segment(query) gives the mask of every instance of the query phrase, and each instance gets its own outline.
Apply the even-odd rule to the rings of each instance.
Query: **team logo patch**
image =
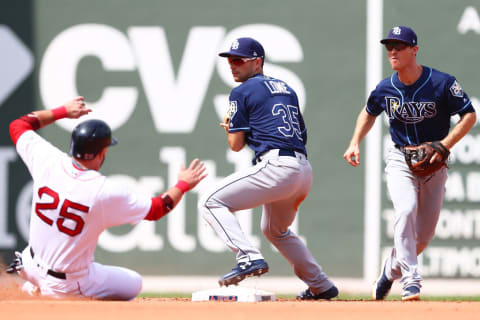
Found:
[[[231,48],[231,49],[236,50],[239,48],[239,42],[236,40],[232,43]]]
[[[454,82],[450,88],[450,91],[453,96],[461,98],[464,96],[464,92],[463,90],[457,81],[454,81]]]
[[[227,117],[231,120],[236,113],[237,111],[237,101],[230,101],[229,109],[228,109],[227,113]]]
[[[399,27],[394,27],[392,31],[392,33],[396,35],[400,35],[401,33],[401,28]]]

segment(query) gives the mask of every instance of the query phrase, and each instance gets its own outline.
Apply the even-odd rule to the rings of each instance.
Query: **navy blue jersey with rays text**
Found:
[[[369,114],[377,116],[384,110],[389,118],[391,136],[394,143],[401,146],[412,145],[418,145],[424,142],[441,140],[448,134],[450,127],[450,116],[457,114],[461,115],[471,112],[475,112],[470,99],[453,76],[422,65],[423,71],[419,79],[412,85],[405,85],[400,81],[396,72],[392,76],[381,81],[370,95],[367,102],[366,110]]]
[[[246,143],[255,151],[255,159],[264,152],[273,149],[281,149],[300,152],[306,155],[306,150],[305,146],[307,137],[306,127],[299,107],[297,95],[284,81],[258,74],[233,89],[230,95],[230,105],[229,110],[230,122],[229,133],[245,131]]]

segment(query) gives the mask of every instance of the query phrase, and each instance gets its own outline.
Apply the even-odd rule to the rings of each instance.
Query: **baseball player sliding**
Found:
[[[87,297],[102,299],[129,300],[135,298],[142,288],[142,277],[136,272],[122,267],[102,265],[94,262],[94,253],[99,235],[107,228],[128,223],[135,224],[143,219],[155,221],[167,214],[181,199],[184,193],[193,188],[205,177],[203,164],[195,158],[186,170],[183,166],[179,173],[177,184],[158,197],[150,198],[144,195],[127,190],[126,186],[117,185],[98,172],[104,161],[109,147],[118,142],[112,137],[110,127],[102,120],[90,120],[82,122],[74,129],[71,139],[71,158],[38,135],[35,131],[59,119],[66,118],[76,119],[92,111],[85,106],[84,97],[77,97],[61,107],[51,110],[35,111],[10,123],[10,136],[33,179],[33,202],[30,224],[29,244],[15,260],[6,271],[11,273],[16,272],[26,281],[22,289],[32,294],[36,291],[45,296],[60,298],[72,296]]]
[[[374,300],[383,300],[388,294],[394,280],[399,279],[403,287],[402,300],[420,300],[421,277],[418,270],[417,256],[425,249],[434,235],[443,200],[447,175],[446,161],[450,149],[465,136],[475,123],[476,116],[470,100],[454,77],[431,68],[417,64],[416,57],[419,50],[416,33],[410,28],[403,26],[391,28],[387,37],[380,42],[385,45],[392,69],[396,71],[392,76],[381,81],[370,95],[365,108],[359,114],[351,142],[344,155],[345,160],[353,166],[360,165],[360,154],[359,145],[373,125],[378,115],[385,110],[389,120],[391,137],[394,143],[387,156],[385,170],[388,190],[395,212],[394,235],[394,247],[385,262],[380,276],[374,285],[372,296]],[[456,114],[460,115],[460,119],[450,131],[450,117]]]
[[[262,44],[251,38],[240,38],[234,41],[229,51],[218,54],[227,58],[234,80],[242,83],[230,93],[230,107],[222,125],[227,133],[229,146],[234,151],[239,151],[247,144],[255,151],[254,166],[228,176],[210,191],[199,203],[199,209],[206,220],[230,249],[236,254],[237,265],[233,270],[220,278],[219,284],[226,286],[240,282],[246,277],[263,274],[269,271],[269,266],[258,249],[251,245],[232,212],[252,208],[263,205],[261,228],[264,235],[283,255],[291,264],[296,275],[307,284],[308,288],[296,298],[303,299],[330,299],[338,296],[338,290],[328,278],[302,241],[289,228],[294,219],[299,206],[307,196],[312,184],[312,169],[307,159],[305,146],[307,139],[305,124],[300,111],[296,93],[283,81],[263,75],[263,67],[265,56]]]

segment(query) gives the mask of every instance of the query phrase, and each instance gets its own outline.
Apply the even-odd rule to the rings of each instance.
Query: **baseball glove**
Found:
[[[418,146],[408,146],[404,148],[404,153],[406,162],[414,175],[422,177],[430,175],[437,171],[444,166],[448,166],[446,162],[450,153],[450,151],[442,144],[438,140],[433,142],[425,142]],[[430,161],[434,154],[438,154],[436,159],[432,164]]]

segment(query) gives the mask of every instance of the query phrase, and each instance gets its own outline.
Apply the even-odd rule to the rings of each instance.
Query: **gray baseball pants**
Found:
[[[298,236],[289,229],[296,215],[298,207],[307,196],[312,184],[312,169],[304,154],[296,153],[295,157],[278,155],[279,149],[273,149],[261,156],[261,161],[254,166],[242,171],[237,172],[225,178],[199,202],[199,209],[204,219],[208,222],[231,251],[235,253],[238,262],[251,260],[264,259],[258,248],[253,247],[242,230],[236,217],[231,213],[240,210],[249,209],[262,205],[263,209],[261,223],[261,229],[265,236],[291,264],[296,275],[308,285],[314,293],[320,293],[330,289],[333,285],[308,249]]]
[[[394,247],[389,258],[385,261],[385,272],[388,279],[395,280],[399,278],[404,289],[413,285],[420,288],[422,279],[418,271],[417,255],[421,253],[433,238],[440,213],[445,192],[445,185],[447,177],[447,168],[445,167],[428,177],[417,177],[411,173],[405,160],[403,152],[393,147],[389,150],[385,169],[388,191],[395,211],[394,234]]]

